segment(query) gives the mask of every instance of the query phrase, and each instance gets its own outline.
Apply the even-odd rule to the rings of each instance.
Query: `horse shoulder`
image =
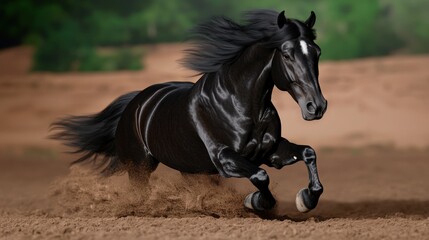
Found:
[[[276,110],[273,106],[269,106],[271,107],[266,108],[258,122],[255,125],[251,134],[251,136],[246,146],[243,150],[243,155],[247,156],[251,161],[261,161],[267,153],[269,153],[281,137],[281,125],[279,116]]]

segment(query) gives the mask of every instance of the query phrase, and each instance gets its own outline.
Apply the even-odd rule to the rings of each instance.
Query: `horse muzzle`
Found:
[[[306,104],[305,102],[305,106],[301,106],[302,115],[304,119],[305,120],[310,121],[314,120],[318,120],[322,118],[327,109],[328,103],[326,100],[323,100],[322,102],[318,104],[313,101],[308,101]]]

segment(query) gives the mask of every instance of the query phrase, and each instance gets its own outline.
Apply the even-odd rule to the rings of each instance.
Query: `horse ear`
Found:
[[[278,16],[277,21],[278,27],[281,28],[286,24],[287,20],[285,16],[285,11],[282,11]]]
[[[311,11],[311,13],[309,17],[305,22],[306,25],[310,28],[312,28],[314,25],[316,21],[316,16],[314,12],[315,11]]]

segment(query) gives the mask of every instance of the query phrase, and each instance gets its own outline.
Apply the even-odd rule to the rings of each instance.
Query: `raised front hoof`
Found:
[[[265,211],[273,209],[275,205],[275,200],[274,200],[270,202],[266,200],[263,199],[259,191],[251,193],[248,195],[247,195],[244,201],[244,206],[249,209],[257,211]]]
[[[296,203],[296,207],[300,212],[305,213],[310,211],[316,207],[318,202],[318,197],[317,199],[313,199],[310,197],[310,193],[308,189],[307,188],[303,188],[297,193],[295,203]]]

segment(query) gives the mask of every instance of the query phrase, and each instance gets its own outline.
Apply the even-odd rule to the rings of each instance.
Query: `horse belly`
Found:
[[[154,157],[161,162],[167,166],[182,172],[191,173],[203,173],[212,174],[219,173],[211,161],[205,147],[200,140],[194,139],[188,136],[184,138],[178,137],[173,136],[168,139],[163,139],[163,144],[158,146],[151,150]]]

